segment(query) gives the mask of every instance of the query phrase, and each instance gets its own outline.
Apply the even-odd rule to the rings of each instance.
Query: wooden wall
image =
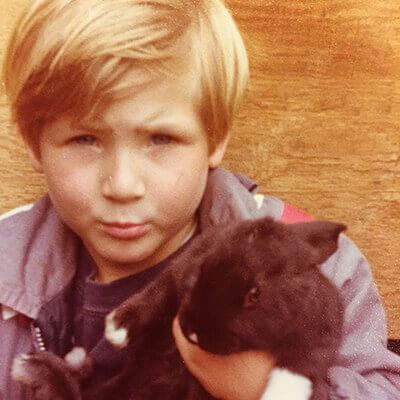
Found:
[[[226,167],[242,172],[259,181],[262,191],[276,195],[306,210],[317,217],[344,222],[349,226],[349,236],[355,240],[371,261],[374,274],[386,307],[391,337],[400,337],[400,226],[400,192],[399,188],[400,164],[400,2],[395,0],[228,0],[245,38],[251,61],[251,83],[233,132],[232,141],[225,162]],[[33,200],[44,191],[43,181],[31,171],[20,142],[9,125],[2,85],[0,86],[0,212]],[[0,0],[0,60],[2,56],[5,42],[17,12],[30,0]]]

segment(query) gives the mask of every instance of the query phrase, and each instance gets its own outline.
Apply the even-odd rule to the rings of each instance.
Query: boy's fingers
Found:
[[[208,353],[197,346],[189,342],[184,336],[180,328],[179,323],[176,317],[173,322],[172,330],[176,343],[178,349],[187,367],[209,393],[215,397],[230,400],[251,400],[260,398],[267,383],[269,374],[275,365],[276,361],[273,357],[263,352],[249,351],[225,356]]]

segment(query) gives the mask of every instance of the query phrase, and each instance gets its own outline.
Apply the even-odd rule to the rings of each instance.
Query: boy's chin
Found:
[[[113,280],[134,274],[142,271],[153,266],[158,262],[156,249],[151,246],[146,248],[141,248],[131,243],[129,245],[127,242],[125,246],[103,246],[97,245],[92,247],[87,245],[87,248],[97,266],[99,276],[110,276]],[[111,278],[104,278],[110,280]]]

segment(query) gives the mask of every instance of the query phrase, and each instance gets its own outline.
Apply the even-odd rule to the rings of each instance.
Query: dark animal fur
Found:
[[[338,291],[320,272],[318,266],[336,251],[339,234],[346,226],[327,222],[316,222],[287,225],[265,218],[239,222],[226,227],[217,227],[194,239],[178,260],[141,293],[129,299],[115,310],[113,316],[114,324],[128,328],[128,361],[117,376],[97,387],[86,388],[82,395],[57,397],[70,400],[109,399],[212,399],[189,374],[179,356],[171,334],[171,322],[178,313],[183,332],[188,337],[195,333],[202,348],[212,353],[227,354],[253,349],[263,350],[276,356],[279,366],[309,378],[313,384],[313,400],[327,399],[326,384],[327,370],[332,363],[340,343],[343,313]],[[45,368],[51,356],[59,365],[60,359],[48,353],[37,353],[26,360],[26,375],[32,375],[33,363],[42,363],[41,368]],[[50,387],[56,390],[57,380],[49,375],[41,375],[47,378],[36,377],[35,385]],[[35,397],[41,400],[55,399],[55,395],[47,397]]]

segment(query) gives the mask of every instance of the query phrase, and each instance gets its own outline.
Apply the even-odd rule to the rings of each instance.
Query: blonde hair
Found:
[[[226,137],[231,125],[234,113],[246,85],[248,74],[248,62],[245,47],[239,32],[229,12],[221,0],[34,0],[21,16],[12,35],[5,59],[4,70],[5,85],[14,120],[26,142],[35,149],[41,129],[47,123],[68,112],[83,117],[93,112],[106,99],[113,99],[128,88],[124,78],[132,68],[144,69],[157,74],[176,74],[176,63],[186,62],[185,68],[198,69],[199,82],[200,116],[209,136],[212,147]],[[185,50],[187,55],[181,56]]]

